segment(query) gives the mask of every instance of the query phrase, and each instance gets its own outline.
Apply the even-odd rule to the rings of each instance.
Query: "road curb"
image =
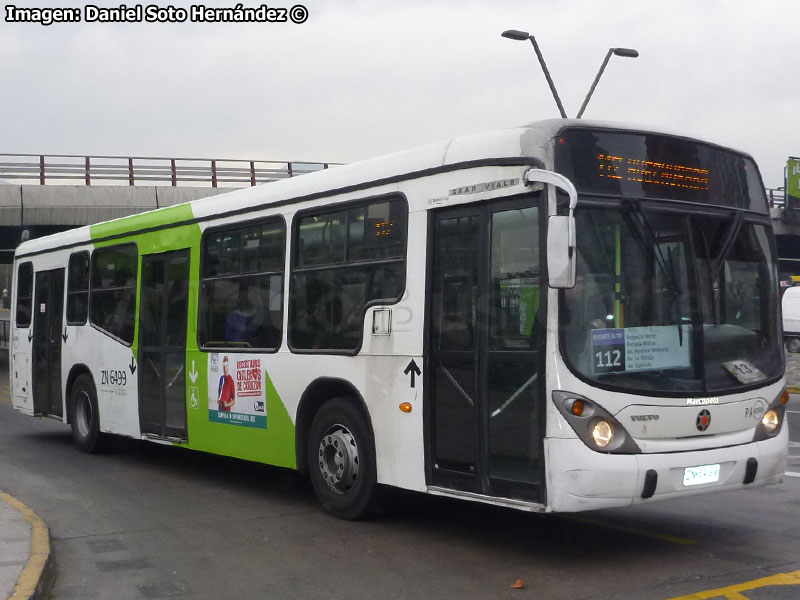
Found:
[[[8,494],[0,492],[0,498],[21,513],[31,526],[31,542],[29,559],[18,579],[15,587],[8,600],[42,600],[48,596],[55,576],[55,565],[48,527],[31,509],[21,502]]]
[[[787,386],[787,391],[791,394],[800,394],[800,387],[796,386]]]

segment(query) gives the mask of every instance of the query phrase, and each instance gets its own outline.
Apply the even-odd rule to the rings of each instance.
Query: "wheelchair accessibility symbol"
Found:
[[[190,406],[193,410],[199,408],[198,388],[194,387],[190,387]]]

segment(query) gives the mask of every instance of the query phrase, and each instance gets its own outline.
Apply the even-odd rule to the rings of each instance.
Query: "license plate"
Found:
[[[683,486],[689,486],[698,485],[715,482],[719,480],[720,470],[720,465],[717,464],[685,468],[683,482]]]

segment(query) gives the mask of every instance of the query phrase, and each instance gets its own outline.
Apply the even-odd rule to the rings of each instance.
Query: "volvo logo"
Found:
[[[655,421],[659,420],[659,415],[655,414],[650,414],[648,415],[631,415],[631,420],[635,422],[638,421]]]
[[[703,409],[698,415],[696,421],[696,426],[699,431],[703,432],[707,430],[710,424],[711,420],[711,416],[709,410]]]

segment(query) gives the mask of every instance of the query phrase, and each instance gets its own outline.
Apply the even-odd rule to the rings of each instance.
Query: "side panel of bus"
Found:
[[[490,167],[453,172],[331,197],[330,203],[317,199],[278,210],[266,208],[239,216],[203,216],[189,203],[90,227],[93,242],[31,257],[35,277],[42,272],[41,282],[59,272],[61,308],[51,322],[59,324],[61,342],[46,348],[53,359],[60,352],[61,405],[34,410],[28,392],[33,374],[26,328],[15,330],[20,339],[15,357],[15,407],[29,414],[37,412],[70,420],[71,394],[78,376],[90,377],[96,394],[101,431],[291,468],[303,466],[308,443],[305,439],[314,410],[336,389],[362,403],[374,436],[378,482],[421,491],[426,490],[423,406],[425,376],[423,354],[429,208],[450,190],[477,181],[515,181],[516,190],[494,189],[451,199],[450,204],[469,204],[523,191],[519,168]],[[358,348],[337,353],[290,348],[289,310],[296,222],[302,215],[343,206],[360,206],[400,197],[407,209],[407,251],[402,260],[406,280],[400,297],[387,303],[369,302],[359,314],[361,332]],[[200,347],[200,331],[205,233],[277,218],[285,223],[285,249],[281,274],[282,338],[276,352],[260,352],[235,347]],[[69,258],[82,253],[90,257],[91,286],[73,284]],[[135,254],[135,271],[117,281],[103,271],[117,259]],[[88,316],[81,322],[69,318],[70,305],[84,295]],[[114,323],[128,323],[127,329],[110,332],[97,324],[101,313]],[[504,293],[522,297],[529,293],[520,281],[508,283]],[[223,411],[220,403],[226,387],[235,391],[236,402]],[[375,223],[377,234],[385,233],[386,224]],[[399,410],[405,402],[411,406],[410,413]]]
[[[278,352],[266,353],[233,349],[201,350],[198,344],[198,314],[200,298],[203,231],[241,223],[241,219],[221,219],[166,228],[163,223],[194,220],[190,205],[91,227],[93,238],[104,241],[96,243],[95,253],[135,245],[137,251],[136,326],[130,347],[90,324],[66,329],[82,349],[80,357],[64,348],[64,384],[69,394],[71,372],[88,369],[95,384],[102,431],[172,443],[208,452],[293,468],[297,467],[295,422],[300,401],[314,382],[325,380],[346,382],[368,405],[379,457],[379,481],[390,483],[415,479],[414,488],[424,488],[421,410],[406,416],[397,409],[401,401],[421,399],[421,379],[413,389],[405,372],[409,346],[421,347],[421,329],[415,322],[421,315],[423,287],[419,286],[415,296],[406,293],[399,305],[394,307],[392,336],[373,331],[374,324],[385,318],[380,306],[370,306],[363,315],[362,343],[357,356],[321,354],[296,355],[288,350],[286,309],[281,327],[284,337]],[[183,350],[166,331],[168,342],[154,344],[151,331],[179,323],[174,317],[160,321],[152,314],[154,305],[161,316],[177,305],[186,308]],[[222,384],[230,376],[236,391],[236,406],[230,411],[220,411],[218,405]],[[289,286],[292,211],[282,215],[288,225],[282,303],[286,302]],[[419,232],[411,242],[423,247],[425,211],[419,211],[411,230]],[[249,223],[271,219],[270,210],[247,218]],[[424,281],[424,254],[417,257],[420,281]],[[397,438],[417,439],[417,444],[396,444]],[[152,230],[125,237],[126,231]],[[404,461],[395,460],[395,453],[403,454]],[[176,360],[185,351],[185,360]]]

